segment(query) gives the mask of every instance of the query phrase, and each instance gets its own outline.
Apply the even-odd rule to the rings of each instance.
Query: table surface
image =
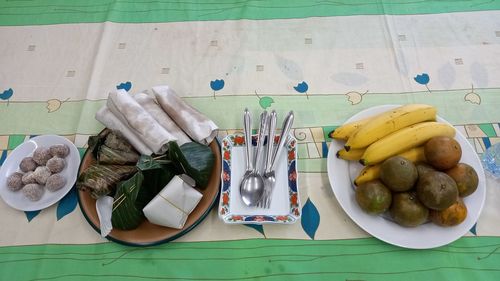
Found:
[[[255,117],[263,109],[278,111],[278,125],[289,110],[294,110],[296,117],[292,132],[298,140],[297,151],[302,219],[293,225],[227,225],[220,220],[215,209],[193,231],[171,243],[145,248],[121,246],[100,237],[86,221],[77,205],[76,191],[72,191],[57,204],[38,212],[19,212],[0,202],[0,279],[31,280],[97,280],[108,277],[114,280],[249,280],[303,280],[498,280],[500,276],[500,225],[497,220],[500,201],[500,181],[487,176],[486,203],[477,224],[463,237],[448,245],[429,250],[409,250],[384,243],[364,232],[343,211],[332,192],[326,171],[329,138],[327,134],[357,112],[376,105],[414,103],[427,103],[437,107],[439,114],[465,135],[480,157],[489,146],[500,141],[500,1],[395,1],[391,0],[333,1],[197,1],[51,1],[41,0],[13,1],[1,0],[0,8],[0,165],[17,145],[36,135],[57,134],[72,140],[83,155],[88,137],[99,132],[103,127],[94,118],[95,112],[104,104],[109,92],[117,88],[136,93],[160,84],[168,84],[189,103],[213,120],[220,127],[219,138],[242,129],[242,111],[247,106]]]

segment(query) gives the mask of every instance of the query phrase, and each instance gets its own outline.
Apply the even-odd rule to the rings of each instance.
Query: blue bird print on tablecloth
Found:
[[[301,81],[303,82],[297,84],[297,86],[292,87],[299,93],[305,93],[307,98],[308,98],[308,94],[307,92],[309,87],[307,83],[305,81]]]
[[[215,92],[220,90],[224,88],[225,85],[225,81],[222,79],[215,79],[217,80],[210,81],[210,86],[213,91],[214,91],[213,94],[214,100],[215,98]]]
[[[414,78],[415,81],[420,84],[425,86],[427,90],[431,93],[430,88],[429,90],[428,83],[430,82],[430,78],[428,74],[426,73],[421,73],[423,74],[416,75]]]
[[[128,81],[124,83],[121,83],[115,87],[119,90],[122,89],[128,92],[131,88],[132,87],[132,83],[129,81]]]
[[[0,99],[5,100],[7,100],[7,107],[9,104],[10,98],[11,98],[14,92],[12,88],[10,88],[8,89],[3,91],[0,95]]]

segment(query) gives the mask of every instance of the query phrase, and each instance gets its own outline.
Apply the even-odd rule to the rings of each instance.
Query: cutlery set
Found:
[[[288,138],[290,129],[293,123],[294,117],[293,111],[290,111],[284,119],[281,131],[281,136],[276,147],[274,143],[277,118],[277,113],[273,110],[269,115],[267,111],[262,112],[260,116],[260,124],[257,139],[257,145],[255,155],[252,152],[253,149],[251,135],[251,117],[247,108],[244,112],[244,132],[246,147],[245,146],[246,158],[246,171],[240,183],[240,192],[241,198],[245,205],[252,207],[257,207],[266,209],[270,208],[273,189],[276,181],[275,174],[276,159],[279,159],[279,156]],[[267,138],[267,146],[265,151],[265,155],[262,155],[266,138]],[[266,157],[262,162],[262,156]]]

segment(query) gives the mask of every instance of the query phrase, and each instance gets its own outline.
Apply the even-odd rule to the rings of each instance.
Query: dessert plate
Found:
[[[55,135],[42,135],[29,139],[14,149],[7,158],[1,167],[0,172],[0,195],[5,202],[10,206],[21,211],[34,211],[46,208],[54,204],[64,197],[69,192],[76,182],[80,160],[79,152],[75,145],[67,139],[63,137]],[[46,190],[39,201],[31,201],[23,194],[21,190],[15,192],[10,190],[6,184],[7,177],[13,173],[19,171],[19,165],[23,158],[31,156],[36,148],[42,146],[47,148],[57,144],[65,144],[69,147],[70,151],[69,155],[65,158],[66,166],[60,173],[66,180],[66,184],[57,191],[53,192]]]

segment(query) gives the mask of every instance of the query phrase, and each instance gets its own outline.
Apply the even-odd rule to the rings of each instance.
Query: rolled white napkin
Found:
[[[166,130],[175,137],[177,138],[177,142],[179,146],[183,144],[192,141],[186,134],[165,112],[157,102],[155,98],[145,93],[139,93],[132,96],[156,121]]]
[[[118,90],[109,94],[107,104],[109,110],[125,124],[127,124],[133,131],[154,153],[161,154],[168,150],[168,141],[178,141],[175,137],[164,129],[141,105],[124,90]]]
[[[100,122],[106,127],[112,130],[120,132],[130,143],[136,150],[142,154],[146,155],[150,155],[154,152],[136,135],[133,130],[126,125],[112,113],[105,104],[102,108],[97,111],[95,118]]]
[[[178,176],[174,176],[170,182],[143,208],[144,215],[151,223],[178,229],[182,229],[186,221],[188,216],[193,210],[202,198],[202,194],[185,182]]]
[[[111,231],[113,229],[111,220],[112,214],[112,210],[113,202],[114,198],[109,196],[101,196],[103,197],[99,197],[96,201],[96,209],[100,223],[101,236],[106,237]]]
[[[218,127],[214,122],[186,103],[168,86],[157,86],[152,88],[158,102],[163,109],[176,123],[184,132],[194,140],[205,145],[210,144],[217,134]]]

